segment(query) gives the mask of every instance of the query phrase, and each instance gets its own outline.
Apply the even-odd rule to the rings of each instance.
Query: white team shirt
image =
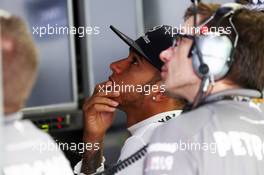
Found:
[[[56,175],[72,175],[73,173],[69,161],[65,157],[62,151],[55,147],[56,143],[49,135],[43,132],[34,125],[28,120],[21,120],[22,116],[22,113],[15,113],[11,115],[4,117],[4,123],[3,127],[4,137],[4,165],[2,170],[4,175]]]
[[[131,135],[125,142],[121,150],[119,161],[121,161],[133,154],[148,143],[153,132],[157,127],[161,125],[166,121],[172,118],[174,118],[181,114],[182,110],[172,110],[174,111],[170,111],[162,113],[157,114],[144,120],[129,127],[128,130],[131,134]],[[141,159],[117,173],[115,174],[122,175],[129,175],[142,174],[144,158]],[[75,166],[74,171],[74,173],[79,174],[80,174],[81,166],[82,166],[82,162],[81,161]],[[102,166],[97,169],[97,173],[103,171],[103,165],[104,167],[103,163]]]

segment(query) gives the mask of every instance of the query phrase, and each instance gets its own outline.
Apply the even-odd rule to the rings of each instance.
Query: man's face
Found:
[[[168,93],[174,96],[185,97],[184,91],[185,92],[186,92],[186,88],[188,89],[192,88],[193,85],[197,84],[201,81],[200,80],[195,73],[192,67],[192,59],[188,57],[189,52],[193,42],[191,39],[186,38],[182,37],[184,38],[180,38],[177,42],[177,47],[171,47],[161,52],[160,56],[161,60],[165,63],[163,67],[162,66],[162,71],[161,75],[165,85],[165,87]],[[193,17],[192,17],[185,21],[185,22],[183,26],[188,27],[193,26]]]
[[[145,59],[132,50],[131,50],[127,58],[122,59],[115,62],[111,63],[110,67],[113,73],[112,74],[109,78],[109,79],[117,85],[123,86],[125,90],[125,85],[131,85],[135,87],[138,86],[143,86],[147,84],[151,84],[149,83],[156,78],[159,73],[158,69],[157,69],[153,66]],[[120,90],[120,98],[119,96],[118,99],[114,99],[119,102],[121,107],[135,102],[140,103],[144,98],[144,93],[139,93],[135,91],[132,92],[132,90],[129,92],[127,87],[126,91],[124,90]]]

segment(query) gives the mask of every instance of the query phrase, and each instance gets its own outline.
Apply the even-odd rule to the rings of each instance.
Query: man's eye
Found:
[[[177,40],[176,45],[178,45],[182,42],[183,38],[182,37],[178,37]]]
[[[134,64],[138,64],[138,62],[136,58],[133,58],[132,62],[130,63]]]

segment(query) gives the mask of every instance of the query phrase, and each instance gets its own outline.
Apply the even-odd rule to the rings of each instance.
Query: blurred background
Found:
[[[191,5],[191,1],[161,0],[0,0],[0,8],[10,11],[10,12],[23,18],[27,23],[28,27],[32,34],[39,51],[39,56],[40,64],[38,78],[30,98],[24,111],[24,118],[32,120],[36,126],[47,132],[56,140],[62,142],[72,142],[79,143],[82,139],[82,113],[81,108],[84,98],[90,96],[95,85],[100,82],[107,80],[111,72],[109,68],[109,64],[114,61],[127,56],[129,47],[114,34],[108,27],[113,25],[132,38],[135,39],[141,35],[148,29],[161,24],[165,24],[176,26],[183,22],[183,15],[186,8]],[[108,163],[114,163],[117,159],[124,140],[128,137],[125,127],[126,117],[122,112],[118,112],[115,122],[108,132],[105,143],[105,156]],[[77,27],[82,26],[88,26],[92,27],[91,34],[82,36],[74,35],[46,35],[41,37],[38,35],[34,34],[34,28],[49,25],[56,26],[73,26]],[[73,167],[81,158],[71,152],[65,151],[65,155],[69,158]],[[232,2],[229,0],[217,0],[213,1],[207,0],[206,2],[214,2],[219,3]]]

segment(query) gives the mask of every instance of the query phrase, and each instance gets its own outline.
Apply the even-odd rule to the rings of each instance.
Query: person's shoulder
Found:
[[[175,119],[181,115],[182,111],[183,110],[172,110],[174,111],[170,111],[162,113],[163,117],[159,120],[155,122],[152,122],[144,126],[145,127],[141,129],[139,133],[138,131],[135,136],[140,138],[144,144],[149,143],[150,139],[150,138],[155,130],[164,124]]]
[[[22,120],[21,122],[23,126],[27,129],[26,132],[27,135],[33,138],[42,138],[40,139],[44,142],[49,141],[54,142],[54,139],[48,134],[49,133],[45,131],[40,129],[36,126],[29,120]]]
[[[38,128],[29,120],[16,120],[18,121],[14,121],[14,122],[4,126],[4,128],[7,133],[10,137],[9,137],[8,141],[12,142],[15,141],[35,140],[35,141],[37,140],[41,142],[44,142],[48,140],[52,140],[50,136],[46,133]]]
[[[9,131],[13,128],[13,132],[9,132],[7,133],[8,137],[5,141],[5,145],[6,163],[5,172],[22,170],[22,165],[26,164],[29,167],[28,170],[34,169],[37,164],[41,167],[50,167],[49,173],[51,170],[55,174],[59,174],[59,172],[64,172],[64,174],[72,174],[72,169],[71,171],[70,162],[66,158],[60,148],[48,133],[46,133],[37,128],[31,121],[27,120],[18,120],[13,124],[8,126]],[[41,172],[47,171],[36,168],[36,171]]]
[[[22,142],[29,142],[32,144],[33,144],[34,151],[41,152],[41,153],[46,152],[49,154],[52,153],[52,154],[63,155],[62,151],[59,146],[53,138],[47,132],[42,130],[37,127],[29,120],[20,120],[22,121],[18,121],[22,128],[23,126],[24,130],[25,131],[21,131],[20,134],[16,134],[15,137]]]
[[[143,137],[136,136],[132,136],[128,138],[125,142],[121,150],[119,160],[122,160],[130,156],[141,148],[146,145],[145,139],[144,141],[142,138]]]
[[[212,111],[214,115],[213,116],[214,120],[223,126],[223,125],[227,125],[233,128],[234,127],[245,122],[244,118],[247,118],[248,120],[259,121],[263,121],[264,119],[264,113],[259,106],[253,103],[249,102],[239,102],[228,100],[224,101],[221,101],[207,106],[207,108],[211,110]]]
[[[170,136],[174,136],[178,135],[182,137],[189,137],[194,135],[206,125],[210,120],[214,112],[210,109],[204,106],[196,109],[195,110],[183,113],[178,117],[172,120],[167,121],[164,125],[160,126],[155,132],[155,134],[159,134],[165,136],[165,137]]]
[[[260,122],[264,120],[263,111],[259,110],[256,106],[248,103],[238,103],[230,100],[228,101],[221,101],[219,102],[206,104],[196,109],[182,114],[178,117],[165,123],[165,124],[159,127],[153,134],[153,138],[156,138],[164,140],[186,139],[190,139],[196,136],[201,135],[206,132],[207,133],[212,133],[219,130],[226,131],[237,129],[238,130],[242,130],[243,126],[247,126],[247,128],[251,128],[256,127],[249,123],[252,122]],[[249,124],[245,124],[246,121]]]
[[[155,130],[157,128],[163,124],[165,123],[163,122],[154,122],[145,126],[138,132],[137,132],[128,138],[125,142],[123,148],[129,147],[131,149],[132,147],[136,147],[140,148],[149,143],[150,138],[152,134]]]
[[[139,133],[136,135],[134,137],[141,140],[141,141],[144,145],[148,143],[149,143],[150,138],[155,130],[164,124],[164,122],[154,122],[150,124],[146,126],[145,126],[144,130],[140,133]]]

